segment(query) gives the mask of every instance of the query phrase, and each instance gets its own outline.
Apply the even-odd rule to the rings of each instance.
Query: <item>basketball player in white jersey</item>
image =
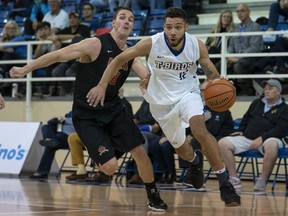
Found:
[[[204,182],[203,167],[203,156],[200,150],[193,150],[185,135],[185,128],[190,126],[191,131],[193,135],[200,143],[205,155],[217,177],[219,182],[220,196],[227,206],[237,206],[241,204],[240,197],[235,191],[229,180],[222,161],[218,145],[216,140],[208,131],[205,126],[205,122],[203,112],[203,104],[199,87],[199,81],[196,74],[197,66],[196,60],[199,62],[206,75],[208,80],[219,79],[219,73],[209,58],[208,52],[203,42],[185,32],[188,28],[187,16],[184,10],[180,8],[169,8],[167,11],[164,24],[164,32],[159,33],[141,41],[133,47],[126,50],[115,58],[107,67],[98,85],[87,94],[87,100],[90,106],[96,106],[99,102],[103,107],[107,85],[117,70],[125,62],[139,56],[148,56],[147,65],[151,73],[150,78],[147,78],[146,83],[142,82],[143,86],[148,88],[144,90],[144,97],[150,104],[150,108],[153,116],[160,125],[164,133],[175,149],[176,153],[185,160],[190,161],[190,165],[187,173],[186,184],[191,185],[197,189],[202,187]]]

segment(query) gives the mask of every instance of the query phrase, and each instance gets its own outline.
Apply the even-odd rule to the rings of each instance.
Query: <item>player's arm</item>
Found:
[[[130,60],[140,56],[144,56],[149,55],[152,43],[151,37],[143,40],[139,42],[134,46],[127,49],[116,57],[113,60],[107,67],[103,74],[103,75],[98,85],[90,90],[87,95],[87,102],[88,102],[90,106],[92,106],[96,107],[99,102],[102,106],[104,105],[105,93],[107,87],[109,83],[112,78],[121,67],[122,64],[129,61]],[[137,75],[142,79],[144,79],[148,72],[140,72],[139,67],[140,69],[140,66],[136,65],[140,63],[136,60],[137,61],[133,63],[133,69],[137,69]]]
[[[10,76],[13,77],[23,77],[30,72],[36,70],[36,69],[46,67],[57,62],[64,62],[70,60],[87,57],[91,60],[95,59],[98,55],[100,50],[99,47],[101,48],[101,44],[99,40],[95,38],[90,38],[77,43],[73,44],[61,49],[53,51],[38,58],[29,64],[28,64],[23,67],[13,67],[10,71]]]
[[[209,58],[209,54],[207,49],[205,45],[202,41],[198,40],[200,52],[199,64],[200,64],[207,77],[208,80],[211,80],[219,78],[220,76],[216,68]]]
[[[144,56],[150,52],[152,42],[151,38],[149,38],[139,42],[134,46],[130,47],[120,54],[115,58],[113,60],[108,66],[104,72],[104,73],[99,83],[101,85],[105,87],[105,89],[112,78],[121,67],[122,64],[136,58],[140,56]],[[140,65],[139,58],[138,60],[136,59],[132,66],[132,67],[134,71],[136,68],[136,73],[140,78],[144,75],[141,75],[139,68],[142,63]]]

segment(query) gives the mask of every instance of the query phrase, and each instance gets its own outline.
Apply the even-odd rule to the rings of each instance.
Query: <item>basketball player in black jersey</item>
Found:
[[[161,199],[154,180],[152,164],[143,147],[144,139],[138,128],[134,123],[132,118],[126,113],[125,108],[118,95],[118,91],[128,77],[131,67],[142,80],[148,75],[148,69],[143,65],[140,58],[136,58],[121,65],[115,76],[111,80],[108,87],[104,106],[91,106],[91,102],[87,101],[89,91],[98,84],[107,65],[119,54],[127,48],[127,38],[133,29],[134,19],[134,15],[131,9],[127,8],[118,8],[115,13],[113,19],[111,32],[98,37],[86,39],[80,42],[42,56],[31,63],[23,67],[13,67],[10,72],[11,77],[22,77],[34,70],[48,66],[56,62],[78,59],[81,66],[76,76],[73,109],[73,122],[77,133],[87,148],[90,156],[98,165],[101,171],[108,175],[113,175],[118,168],[118,164],[114,154],[114,148],[121,151],[130,152],[135,160],[141,177],[145,184],[149,201],[147,206],[151,209],[157,211],[165,211],[168,207]]]

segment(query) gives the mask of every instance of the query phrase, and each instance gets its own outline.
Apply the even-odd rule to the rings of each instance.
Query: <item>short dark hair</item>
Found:
[[[127,10],[131,12],[132,12],[132,13],[134,17],[134,13],[132,9],[128,7],[118,7],[118,9],[117,7],[113,16],[113,20],[115,20],[118,14],[121,10]]]
[[[187,15],[185,11],[181,8],[171,7],[167,9],[165,17],[165,22],[168,17],[171,18],[182,18],[187,24],[188,20]]]
[[[94,5],[89,2],[85,2],[82,4],[82,8],[86,5],[90,6],[93,11],[94,11]]]
[[[36,30],[37,31],[42,28],[46,27],[47,26],[49,28],[51,28],[51,24],[48,22],[45,21],[41,22],[37,25]]]

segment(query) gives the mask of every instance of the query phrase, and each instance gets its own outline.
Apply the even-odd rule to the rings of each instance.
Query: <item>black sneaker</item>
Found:
[[[160,196],[159,192],[155,192],[157,193],[152,193],[150,198],[149,199],[148,206],[151,210],[156,211],[163,212],[167,210],[168,208],[168,207],[160,197]]]
[[[44,140],[40,140],[39,142],[41,146],[48,148],[54,148],[58,146],[59,146],[58,142],[54,140],[50,139],[42,139]]]
[[[184,185],[198,189],[202,188],[202,187],[204,183],[203,163],[203,155],[201,150],[195,150],[195,153],[198,155],[199,159],[199,164],[195,165],[194,165],[191,163],[189,163],[189,167],[187,170],[186,175],[183,182]]]
[[[241,197],[236,193],[234,188],[232,184],[228,181],[221,185],[220,190],[220,194],[221,200],[225,202],[225,206],[229,207],[233,206],[237,206],[241,205]]]

